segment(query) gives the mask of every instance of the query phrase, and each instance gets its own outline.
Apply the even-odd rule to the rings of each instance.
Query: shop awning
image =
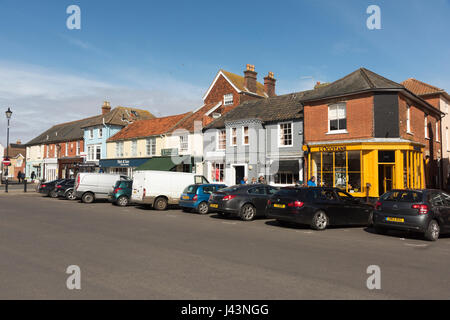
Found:
[[[135,169],[136,171],[143,170],[170,171],[178,165],[182,163],[189,164],[191,163],[191,156],[174,156],[172,157],[155,157],[149,160]]]

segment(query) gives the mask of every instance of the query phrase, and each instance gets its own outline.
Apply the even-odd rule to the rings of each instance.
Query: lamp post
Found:
[[[5,112],[7,120],[7,151],[6,158],[9,159],[9,133],[10,119],[12,115],[12,112],[8,106],[8,110]],[[10,167],[6,166],[6,171],[5,190],[6,194],[8,191],[8,182],[9,168]]]

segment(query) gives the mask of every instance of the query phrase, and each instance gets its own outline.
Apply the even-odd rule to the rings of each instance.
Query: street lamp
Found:
[[[7,120],[7,151],[6,158],[9,159],[9,131],[10,121],[12,114],[13,113],[9,107],[8,106],[8,110],[5,112]],[[5,170],[6,172],[5,190],[6,194],[8,191],[8,181],[9,169],[7,165]]]

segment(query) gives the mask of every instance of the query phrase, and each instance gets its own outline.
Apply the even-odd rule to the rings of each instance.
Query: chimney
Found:
[[[20,145],[21,144],[21,140],[19,138],[16,143],[16,144]]]
[[[276,79],[274,78],[274,74],[273,72],[269,72],[267,76],[264,79],[264,85],[266,94],[270,97],[276,96],[275,89],[275,85]]]
[[[102,113],[103,115],[110,112],[111,111],[111,107],[109,102],[108,101],[104,101],[104,103],[101,109],[102,109]]]
[[[244,72],[244,87],[246,87],[250,92],[255,93],[256,93],[257,74],[255,71],[255,66],[253,65],[247,64],[246,69]]]

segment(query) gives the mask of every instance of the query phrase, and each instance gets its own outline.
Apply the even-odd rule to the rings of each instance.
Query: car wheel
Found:
[[[329,223],[329,220],[327,216],[324,211],[317,211],[314,216],[312,220],[311,226],[314,230],[318,230],[321,231],[326,229]]]
[[[87,193],[83,194],[83,195],[81,199],[83,203],[88,203],[88,204],[93,202],[94,200],[94,195],[91,193]]]
[[[50,191],[49,196],[52,198],[57,198],[58,196],[57,192],[55,190],[51,190],[53,191]]]
[[[437,241],[439,237],[440,232],[440,228],[439,225],[436,220],[432,220],[429,224],[427,229],[424,235],[425,239],[429,241]]]
[[[167,209],[168,203],[167,199],[163,198],[164,197],[160,197],[155,200],[154,206],[156,210],[163,211]]]
[[[128,205],[129,201],[128,197],[124,196],[120,196],[117,200],[116,204],[122,207],[124,207]]]
[[[246,204],[241,208],[240,217],[243,221],[250,221],[254,219],[256,212],[256,210],[254,206],[250,204]]]
[[[198,205],[197,210],[197,212],[200,214],[207,214],[209,210],[209,208],[208,203],[204,202],[202,202]]]
[[[73,190],[69,190],[66,194],[66,199],[69,200],[76,200],[76,196],[74,191]]]

